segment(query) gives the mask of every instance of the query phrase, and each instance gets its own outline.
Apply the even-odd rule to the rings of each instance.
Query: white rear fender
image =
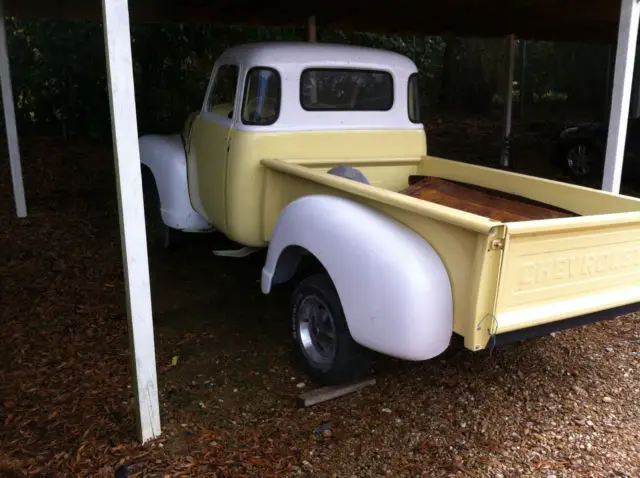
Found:
[[[332,196],[314,195],[296,200],[284,209],[273,231],[265,265],[262,272],[262,292],[268,295],[273,284],[285,282],[293,275],[305,250],[312,254],[326,269],[336,288],[342,304],[351,335],[355,341],[366,347],[384,354],[408,360],[425,360],[441,354],[449,345],[453,331],[453,303],[449,276],[439,256],[432,247],[414,231],[383,214],[347,199]]]
[[[161,208],[161,213],[163,221],[166,225],[179,230],[206,230],[210,228],[208,221],[204,218],[192,207],[189,195],[187,172],[186,156],[182,140],[180,135],[144,135],[139,138],[139,144],[141,163],[149,168],[154,178],[158,192]]]

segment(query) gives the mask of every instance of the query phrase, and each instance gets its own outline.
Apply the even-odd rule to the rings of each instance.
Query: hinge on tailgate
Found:
[[[496,316],[492,313],[487,313],[478,323],[476,327],[477,331],[483,331],[483,323],[488,320],[490,321],[487,329],[489,338],[489,342],[492,342],[492,348],[496,347],[495,346],[496,338],[496,334],[498,327],[498,322]],[[479,350],[483,347],[477,344],[474,349]]]

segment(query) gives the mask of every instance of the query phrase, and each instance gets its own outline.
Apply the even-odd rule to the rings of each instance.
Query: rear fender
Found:
[[[281,214],[272,234],[261,282],[263,293],[268,294],[274,284],[286,282],[293,276],[303,256],[308,252],[316,258],[328,273],[337,290],[351,334],[355,341],[366,347],[384,354],[408,360],[425,360],[441,354],[449,345],[453,331],[453,305],[450,281],[445,266],[437,253],[422,237],[404,225],[379,212],[347,199],[323,195],[302,197],[288,205]]]
[[[190,201],[187,174],[186,154],[181,136],[177,135],[144,135],[139,138],[139,144],[141,163],[147,167],[152,173],[158,192],[163,222],[168,226],[180,230],[200,231],[212,229],[208,221],[193,208]]]

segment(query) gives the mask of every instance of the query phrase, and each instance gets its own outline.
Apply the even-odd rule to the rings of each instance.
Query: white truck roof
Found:
[[[385,50],[359,46],[325,43],[295,42],[262,42],[238,45],[228,49],[220,56],[226,60],[232,59],[249,67],[254,66],[273,66],[291,64],[295,64],[303,66],[319,65],[336,66],[381,69],[400,70],[414,72],[418,69],[412,60],[401,54]]]
[[[217,59],[214,70],[226,64],[236,64],[242,68],[240,81],[244,84],[245,76],[252,67],[268,67],[278,71],[281,79],[281,101],[279,118],[274,124],[263,126],[240,124],[236,125],[237,129],[260,132],[347,129],[423,129],[422,124],[411,123],[408,114],[408,79],[418,71],[414,62],[406,56],[390,51],[360,46],[337,44],[302,42],[263,42],[237,45],[228,49]],[[301,105],[301,75],[308,68],[360,69],[389,72],[393,80],[393,106],[387,111],[367,111],[363,110],[343,111],[305,111]]]

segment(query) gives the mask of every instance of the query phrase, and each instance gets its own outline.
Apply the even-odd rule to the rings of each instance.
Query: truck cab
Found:
[[[263,247],[269,242],[260,231],[261,206],[264,200],[262,159],[301,160],[348,158],[418,157],[426,153],[426,138],[420,115],[416,66],[409,58],[396,53],[364,47],[330,44],[276,42],[240,45],[227,50],[216,60],[200,111],[189,116],[181,135],[168,136],[146,135],[140,138],[141,157],[148,187],[154,194],[147,194],[149,207],[159,209],[164,229],[194,232],[217,229],[231,239],[246,246]],[[367,179],[375,184],[385,180],[375,174]]]

